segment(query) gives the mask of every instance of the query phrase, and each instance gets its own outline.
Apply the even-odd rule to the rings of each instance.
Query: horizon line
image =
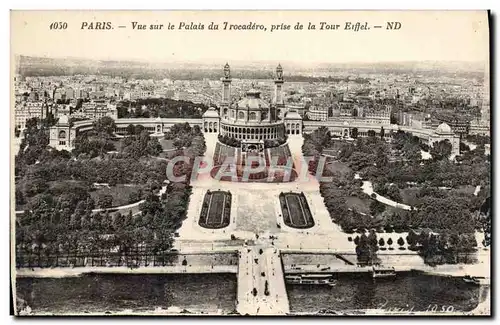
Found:
[[[420,61],[418,60],[394,60],[362,61],[309,61],[283,60],[266,59],[246,60],[237,59],[229,60],[226,58],[209,58],[193,60],[194,59],[180,60],[163,60],[153,59],[149,60],[145,58],[90,58],[75,56],[49,56],[25,54],[12,54],[15,60],[22,57],[38,58],[60,60],[77,60],[100,61],[134,62],[138,63],[163,64],[175,63],[196,64],[202,64],[209,65],[212,63],[205,62],[208,60],[215,61],[211,64],[218,64],[219,60],[223,65],[227,62],[235,62],[236,64],[261,63],[271,64],[271,62],[293,64],[298,65],[319,64],[384,64],[391,63],[395,64],[408,63],[449,63],[480,64],[489,63],[489,60],[447,60],[425,59]]]

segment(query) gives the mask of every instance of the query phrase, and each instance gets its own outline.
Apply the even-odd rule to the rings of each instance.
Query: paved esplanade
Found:
[[[283,315],[289,313],[289,307],[281,262],[278,249],[272,248],[265,248],[261,246],[244,247],[240,251],[240,256],[238,274],[237,311],[243,315],[247,314],[252,315]]]

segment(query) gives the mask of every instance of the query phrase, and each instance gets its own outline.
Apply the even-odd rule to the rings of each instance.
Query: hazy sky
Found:
[[[212,60],[233,61],[237,60],[258,61],[336,62],[418,61],[425,60],[448,61],[485,61],[489,55],[487,11],[314,11],[246,11],[207,11],[203,12],[161,11],[18,11],[11,14],[11,31],[12,53],[18,55],[57,57],[74,57],[117,60],[126,59],[158,61],[199,61],[208,63]],[[253,22],[267,26],[268,31],[222,31],[224,21],[230,24],[246,24]],[[369,26],[382,24],[383,28],[357,32],[344,30],[345,22],[368,22]],[[101,22],[110,21],[114,30],[81,30],[82,22]],[[131,30],[133,21],[144,24],[165,24],[164,30]],[[177,30],[180,22],[205,24],[205,30]],[[271,25],[282,23],[291,24],[292,30],[270,32]],[[333,31],[319,30],[321,21],[331,24],[340,24],[340,30]],[[49,30],[51,22],[68,22],[67,30]],[[401,21],[401,30],[385,30],[386,22]],[[208,31],[208,26],[212,21],[219,24],[219,31]],[[301,32],[292,29],[298,21],[305,26]],[[316,30],[307,30],[308,22],[316,23]],[[169,21],[175,25],[176,30],[165,30]],[[122,24],[127,28],[117,28]]]

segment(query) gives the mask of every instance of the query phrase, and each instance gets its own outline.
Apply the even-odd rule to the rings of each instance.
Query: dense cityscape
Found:
[[[411,305],[415,312],[441,311],[471,312],[483,304],[488,294],[491,232],[491,160],[489,67],[410,63],[319,65],[314,69],[275,62],[167,65],[163,66],[129,62],[19,57],[13,81],[15,180],[15,260],[18,277],[18,311],[27,313],[47,311],[34,292],[51,286],[33,279],[92,273],[100,284],[89,284],[89,297],[100,297],[107,311],[133,308],[127,304],[116,306],[104,298],[104,285],[116,286],[99,277],[108,274],[138,274],[154,287],[160,276],[198,276],[202,273],[220,277],[221,289],[208,285],[204,303],[185,302],[175,292],[148,291],[124,280],[146,297],[154,296],[156,311],[177,313],[170,307],[179,305],[183,313],[262,314],[335,314],[342,310],[403,310]],[[381,300],[379,290],[393,291],[406,284],[422,302],[409,296]],[[415,293],[426,277],[432,277],[437,284],[424,293]],[[193,280],[177,279],[192,297],[197,295]],[[433,302],[441,289],[456,299]],[[379,278],[405,282],[369,282]]]

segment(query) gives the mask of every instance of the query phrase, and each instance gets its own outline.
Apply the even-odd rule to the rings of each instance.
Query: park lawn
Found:
[[[60,186],[67,186],[69,187],[79,185],[83,185],[84,183],[83,181],[73,180],[56,180],[58,181],[54,181],[48,182],[50,190]]]
[[[331,163],[327,164],[327,168],[332,172],[337,172],[343,175],[348,173],[352,172],[352,169],[344,163],[339,161],[331,161]]]
[[[342,140],[333,140],[332,143],[333,144],[329,147],[324,149],[323,151],[327,150],[330,151],[338,152],[342,146],[343,142],[344,143],[346,142]]]
[[[370,214],[370,199],[362,199],[358,197],[352,196],[345,198],[347,206],[352,209],[362,213],[369,214]]]
[[[225,193],[217,192],[212,192],[211,197],[210,208],[208,214],[207,225],[214,226],[221,226],[223,223],[223,218],[224,204],[225,198],[229,200],[229,196]]]
[[[410,188],[401,189],[400,192],[402,199],[402,203],[412,206],[414,206],[421,202],[419,200],[417,197],[420,187],[408,187]],[[473,195],[475,191],[475,186],[469,185],[463,185],[458,188],[454,189],[442,189],[447,193],[454,192],[458,194],[464,194]]]
[[[116,139],[109,141],[112,142],[116,149],[115,150],[119,152],[121,152],[123,146],[122,143],[122,139]]]
[[[298,195],[294,194],[286,194],[285,199],[287,201],[289,209],[289,213],[292,225],[297,226],[303,226],[306,224],[305,217],[303,214]]]
[[[159,143],[161,144],[163,150],[169,150],[174,149],[173,140],[171,140],[161,139],[163,138],[159,139]]]
[[[394,207],[387,205],[386,206],[385,211],[383,213],[384,216],[386,216],[394,214],[398,214],[406,210],[399,208]]]
[[[330,149],[324,149],[322,152],[322,154],[330,156],[336,156],[338,153],[338,151]]]
[[[108,187],[101,187],[90,192],[90,195],[97,205],[100,195],[110,194],[113,198],[112,207],[119,206],[130,204],[135,202],[129,202],[129,195],[132,193],[137,191],[143,187],[139,185],[131,185],[117,184],[119,185]]]
[[[473,195],[475,191],[476,187],[477,186],[467,185],[464,185],[460,186],[456,189],[451,190],[454,191],[458,193],[463,193]]]
[[[332,195],[344,198],[346,202],[346,206],[349,208],[365,214],[370,214],[370,209],[371,199],[367,197],[365,198],[361,198],[357,196],[346,196],[344,191],[341,189],[336,187],[331,190],[333,190]]]
[[[419,187],[409,187],[400,190],[400,193],[402,200],[400,203],[406,204],[412,206],[418,205],[419,201],[417,195],[420,189]]]
[[[204,200],[204,205],[208,204],[207,209],[203,208],[200,214],[199,225],[205,228],[214,229],[220,229],[228,226],[230,222],[230,205],[226,208],[227,203],[231,203],[231,194],[227,192],[219,191],[215,191],[206,194]]]

